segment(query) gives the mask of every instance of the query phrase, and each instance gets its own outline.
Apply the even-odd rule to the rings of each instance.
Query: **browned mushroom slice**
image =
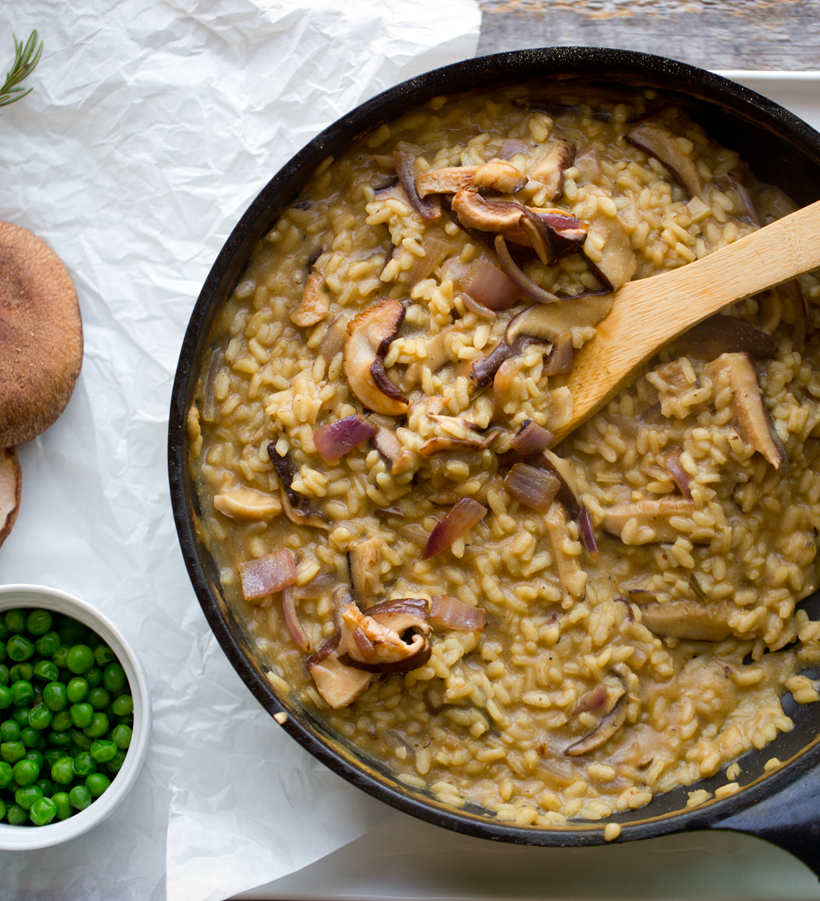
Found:
[[[383,300],[370,306],[352,320],[348,326],[344,350],[344,371],[351,391],[364,406],[374,412],[392,416],[403,416],[408,410],[408,401],[388,378],[384,369],[384,357],[404,318],[405,309],[401,302],[393,300]]]
[[[532,463],[552,473],[559,481],[559,486],[556,497],[572,518],[576,518],[580,512],[582,505],[574,471],[571,462],[559,456],[549,449],[544,449],[539,456],[533,458]]]
[[[394,151],[393,155],[396,173],[398,177],[400,185],[411,208],[425,220],[437,219],[441,214],[439,206],[433,199],[419,197],[415,184],[415,175],[414,171],[415,157],[410,152]]]
[[[319,270],[314,268],[308,277],[299,307],[289,315],[291,319],[298,327],[307,327],[315,324],[327,317],[330,309],[330,300],[323,273]]]
[[[577,154],[575,161],[575,165],[580,171],[585,182],[595,182],[602,176],[602,163],[599,152],[595,146],[591,146]]]
[[[638,545],[653,543],[671,543],[686,534],[674,528],[671,519],[680,516],[690,516],[695,510],[693,502],[683,498],[667,496],[656,499],[645,499],[637,502],[610,507],[605,509],[602,525],[605,532],[619,538],[627,544]],[[631,529],[625,541],[623,532],[631,521],[635,521],[638,529]],[[707,544],[709,539],[703,539]]]
[[[703,371],[714,381],[724,377],[732,392],[732,402],[738,425],[743,431],[749,444],[756,450],[785,477],[789,471],[789,460],[782,442],[774,429],[765,404],[753,360],[747,353],[725,353],[705,366]]]
[[[599,212],[589,220],[589,230],[585,246],[585,252],[590,270],[610,291],[615,291],[631,280],[637,268],[637,258],[632,248],[630,239],[617,216],[612,217]],[[596,261],[592,260],[586,252],[592,246],[600,247],[601,259]],[[591,187],[588,191],[601,191]]]
[[[343,350],[348,326],[351,320],[348,317],[339,315],[329,327],[318,348],[318,355],[322,357],[328,365],[330,364],[337,354]]]
[[[609,313],[612,306],[612,297],[588,297],[568,300],[560,304],[549,305],[535,304],[529,307],[510,320],[505,332],[505,341],[512,346],[523,335],[553,343],[563,334],[576,327],[596,327]]]
[[[575,160],[576,149],[574,143],[562,138],[556,138],[554,144],[541,160],[537,162],[530,172],[530,177],[544,185],[547,190],[547,199],[551,200],[559,196],[563,190],[565,170],[571,167]]]
[[[280,497],[283,511],[289,520],[296,525],[305,526],[329,530],[330,526],[329,520],[322,514],[311,510],[308,499],[294,490],[291,485],[296,474],[296,469],[290,454],[281,456],[276,449],[276,442],[270,442],[267,447],[269,458],[273,464],[278,476],[280,485]]]
[[[543,374],[548,376],[568,374],[572,370],[573,354],[573,342],[572,333],[568,330],[557,337],[544,363]]]
[[[452,208],[461,224],[466,227],[494,233],[514,231],[520,229],[520,220],[524,210],[521,204],[514,201],[497,200],[485,198],[474,189],[468,188],[458,192],[452,199]]]
[[[240,487],[228,492],[220,493],[214,497],[213,504],[216,510],[234,520],[246,522],[258,522],[268,520],[282,512],[282,505],[280,499],[274,496],[265,494],[250,488]]]
[[[579,555],[572,550],[573,540],[568,527],[567,513],[562,505],[553,503],[544,519],[547,537],[555,564],[562,596],[562,606],[567,608],[584,596],[586,588],[586,574],[580,562]]]
[[[599,722],[589,734],[563,749],[566,756],[577,757],[586,755],[605,744],[625,723],[627,711],[627,696],[626,687],[621,677],[607,676],[601,684],[580,699],[578,713],[586,712],[595,713],[600,716]]]
[[[340,659],[347,664],[369,672],[390,673],[408,672],[425,664],[430,657],[431,647],[427,638],[418,631],[414,632],[409,643],[404,641],[397,631],[381,624],[376,619],[364,614],[353,604],[346,604],[341,615]]]
[[[470,187],[473,183],[473,177],[478,167],[474,166],[450,167],[430,170],[416,176],[415,181],[416,189],[420,198],[424,198],[431,194],[454,194],[463,189]]]
[[[489,430],[482,438],[477,435],[458,438],[450,436],[435,436],[427,441],[419,450],[419,454],[423,456],[430,456],[437,453],[448,451],[473,450],[483,450],[489,447],[501,431],[497,428]]]
[[[503,194],[515,194],[527,184],[527,176],[523,175],[516,167],[506,161],[495,160],[478,167],[474,175],[473,184],[478,189],[488,189]]]
[[[547,344],[547,341],[525,335],[521,335],[511,344],[502,338],[488,354],[473,361],[469,370],[469,378],[476,388],[480,388],[490,384],[501,367],[505,362],[523,353],[526,348],[534,344]]]
[[[352,546],[348,552],[348,559],[351,583],[355,598],[361,609],[367,609],[381,590],[380,567],[382,556],[382,539],[375,537],[359,542]]]
[[[696,160],[681,149],[674,134],[662,126],[654,123],[645,123],[627,133],[626,139],[636,147],[659,160],[691,196],[703,197],[703,185]]]
[[[22,475],[16,448],[4,448],[0,457],[0,546],[4,542],[12,530],[18,514],[21,499]]]
[[[376,448],[380,454],[390,466],[390,472],[393,476],[402,474],[413,469],[415,458],[413,453],[403,447],[393,430],[381,427],[373,440]]]
[[[707,319],[687,332],[675,341],[675,346],[678,351],[690,357],[705,360],[713,360],[722,353],[746,353],[755,359],[763,359],[773,356],[777,351],[777,345],[768,334],[746,322],[733,316],[726,316],[718,314]]]
[[[321,696],[333,709],[340,709],[348,706],[363,694],[376,677],[374,674],[344,664],[339,658],[338,652],[339,638],[337,637],[328,641],[313,655],[306,662],[306,668],[312,677]]]
[[[738,609],[732,601],[719,601],[705,602],[693,599],[682,599],[662,602],[639,603],[642,624],[654,634],[663,637],[697,641],[720,642],[734,633],[729,623],[730,616]]]
[[[368,610],[367,615],[386,628],[390,629],[401,635],[409,629],[415,629],[425,636],[429,635],[432,630],[430,619],[428,602],[424,599],[410,598],[400,598],[381,602]]]

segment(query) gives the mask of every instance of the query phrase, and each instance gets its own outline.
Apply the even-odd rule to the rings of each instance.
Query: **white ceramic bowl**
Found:
[[[148,685],[135,653],[114,624],[105,616],[88,603],[64,592],[36,585],[15,584],[0,586],[0,616],[7,610],[20,607],[38,607],[70,616],[90,628],[108,644],[125,670],[133,699],[133,713],[132,740],[122,767],[107,790],[86,809],[78,812],[68,819],[40,827],[0,824],[0,850],[32,850],[52,846],[80,836],[107,818],[125,797],[135,782],[144,762],[148,750],[151,722],[151,713]]]

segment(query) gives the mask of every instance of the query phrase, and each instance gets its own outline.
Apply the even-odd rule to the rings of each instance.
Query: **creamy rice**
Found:
[[[771,335],[771,348],[753,362],[733,345],[704,352],[679,341],[662,352],[635,382],[555,450],[564,475],[558,495],[539,510],[520,499],[510,474],[517,464],[553,474],[551,458],[519,451],[522,428],[558,429],[572,413],[550,341],[526,341],[482,383],[482,367],[532,300],[518,292],[512,307],[489,313],[468,296],[478,259],[499,267],[492,232],[482,237],[458,210],[489,197],[580,220],[585,232],[566,255],[541,261],[527,245],[528,228],[503,232],[520,270],[542,290],[560,296],[591,295],[542,306],[572,314],[560,340],[577,350],[612,304],[606,288],[685,264],[731,243],[790,207],[782,193],[758,184],[734,151],[721,147],[653,92],[599,96],[587,104],[568,94],[545,98],[507,89],[490,96],[439,98],[360,139],[343,156],[326,160],[261,243],[217,322],[189,421],[193,468],[201,500],[203,537],[219,565],[225,597],[253,634],[275,685],[311,708],[345,740],[394,768],[400,780],[459,808],[470,801],[519,826],[599,819],[648,804],[654,794],[700,781],[793,727],[780,702],[786,690],[801,704],[818,700],[817,685],[800,672],[818,661],[820,627],[795,605],[817,587],[815,532],[820,522],[820,478],[814,462],[820,450],[820,360],[814,345],[820,284],[813,274],[800,278],[809,339],[802,350],[802,304],[792,288],[737,303],[728,315]],[[366,614],[381,602],[405,597],[421,602],[423,624],[403,633],[405,645],[426,646],[409,671],[368,671],[350,635],[376,622]],[[433,191],[434,218],[419,216],[393,177],[396,160],[411,160],[415,186],[433,169],[465,180],[466,201],[457,191]],[[330,462],[316,449],[328,425],[353,416],[379,432]],[[426,558],[435,526],[467,497],[483,517]],[[245,599],[253,561],[270,560],[286,572],[284,590]],[[742,405],[739,377],[758,378],[768,422],[759,436]],[[320,679],[323,658],[360,681],[346,704]],[[635,145],[647,124],[673,146],[664,164]],[[498,191],[497,171],[480,168],[499,157],[521,177],[519,191]],[[733,763],[718,796],[736,792],[741,768]],[[435,614],[442,596],[455,599],[456,622]],[[689,807],[713,797],[699,788],[690,792]]]

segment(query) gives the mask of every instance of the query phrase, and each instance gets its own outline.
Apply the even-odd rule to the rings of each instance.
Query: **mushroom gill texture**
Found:
[[[343,368],[350,390],[367,409],[387,416],[403,416],[408,410],[408,401],[388,378],[384,368],[384,357],[405,316],[405,309],[401,302],[394,300],[384,300],[371,305],[349,323],[344,347]]]
[[[626,140],[633,145],[661,162],[692,197],[703,197],[703,185],[696,159],[681,148],[680,139],[665,127],[652,123],[645,123],[626,134]]]
[[[564,749],[564,755],[572,757],[584,756],[605,744],[623,725],[627,717],[628,699],[626,681],[629,672],[627,667],[618,663],[596,688],[579,699],[576,715],[598,716],[598,722],[590,732]]]
[[[342,611],[339,649],[342,662],[369,672],[382,673],[397,673],[408,672],[421,666],[429,659],[431,652],[430,642],[421,631],[415,631],[409,642],[405,642],[399,632],[370,615],[363,614],[355,604],[347,603]]]
[[[237,521],[250,522],[261,522],[272,518],[282,512],[282,505],[280,499],[246,487],[240,487],[228,492],[224,492],[215,496],[213,502],[215,508],[224,515]]]
[[[743,432],[749,444],[763,456],[783,477],[789,474],[789,460],[782,442],[775,431],[765,404],[756,369],[750,355],[745,353],[725,353],[704,367],[704,372],[719,389],[721,383],[727,384],[732,393],[732,404],[738,426]]]

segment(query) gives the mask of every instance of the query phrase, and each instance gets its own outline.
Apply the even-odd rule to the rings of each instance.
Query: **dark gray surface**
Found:
[[[585,45],[616,47],[664,55],[709,69],[745,69],[802,70],[820,69],[820,0],[479,0],[483,17],[478,55],[532,47]]]

